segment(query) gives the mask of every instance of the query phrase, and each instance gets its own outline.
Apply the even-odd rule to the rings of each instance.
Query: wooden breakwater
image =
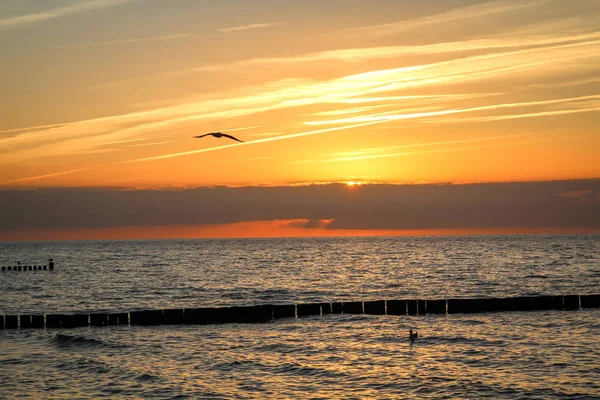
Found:
[[[9,266],[2,266],[1,269],[2,272],[6,272],[11,271],[15,272],[22,271],[54,271],[54,264],[53,259],[48,259],[49,262],[48,265],[22,265],[19,261],[17,265]]]
[[[35,314],[3,315],[0,319],[0,329],[57,328],[71,328],[93,326],[132,325],[170,325],[191,324],[262,323],[284,318],[296,318],[329,314],[393,315],[397,316],[408,315],[505,312],[518,311],[566,310],[577,310],[591,308],[600,308],[600,294],[593,295],[542,296],[528,297],[423,300],[415,299],[336,302],[272,305],[239,306],[227,307],[144,310],[111,313]]]

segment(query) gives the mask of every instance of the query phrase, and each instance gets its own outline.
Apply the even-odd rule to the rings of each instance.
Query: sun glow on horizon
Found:
[[[346,182],[346,185],[351,187],[356,186],[360,186],[364,183],[363,182],[355,180],[356,181],[350,181]]]

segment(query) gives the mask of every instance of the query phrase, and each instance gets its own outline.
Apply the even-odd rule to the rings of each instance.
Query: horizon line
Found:
[[[343,229],[299,228],[295,229],[295,233],[276,235],[276,228],[269,232],[258,232],[253,235],[241,233],[218,234],[216,231],[230,228],[241,223],[232,223],[213,226],[206,225],[174,226],[170,225],[139,227],[87,228],[63,229],[33,229],[22,231],[12,231],[0,232],[0,243],[23,242],[106,241],[180,240],[245,239],[268,239],[319,238],[378,237],[432,237],[463,236],[511,236],[534,235],[600,235],[600,228],[557,228],[551,227],[539,228],[449,228],[409,229],[383,230],[371,229]],[[159,229],[165,232],[170,232],[174,235],[160,235]],[[210,230],[214,228],[214,232],[194,233],[203,230]],[[146,235],[135,234],[134,231],[145,231]],[[187,232],[187,235],[183,233],[176,234],[175,231]],[[50,236],[58,234],[59,238]],[[252,221],[259,223],[263,221]]]
[[[377,185],[386,186],[423,186],[427,185],[436,186],[445,186],[454,185],[458,186],[467,185],[506,184],[545,183],[557,182],[580,181],[587,181],[600,180],[600,176],[596,177],[582,177],[530,180],[501,180],[479,181],[424,181],[404,182],[382,181],[372,180],[356,177],[340,180],[305,182],[271,183],[237,184],[231,184],[223,183],[191,185],[185,184],[161,185],[161,184],[142,186],[131,186],[127,185],[121,186],[110,185],[98,186],[0,186],[0,192],[7,191],[59,190],[131,190],[176,190],[180,191],[204,188],[269,188],[292,187],[320,186],[333,185],[347,185],[351,182],[353,183],[360,182],[358,186],[373,186]]]

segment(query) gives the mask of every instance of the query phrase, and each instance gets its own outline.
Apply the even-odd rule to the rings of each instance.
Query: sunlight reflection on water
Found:
[[[66,330],[0,330],[0,398],[26,397],[39,398],[384,398],[600,398],[600,340],[600,311],[587,309],[582,311],[409,316],[327,315],[323,317],[281,320],[259,325],[239,325],[81,328]],[[53,256],[57,264],[54,272],[5,272],[0,275],[0,313],[40,313],[160,308],[394,298],[495,297],[520,295],[597,293],[600,286],[600,235],[542,236],[191,240],[29,243],[0,243],[0,265],[34,262]],[[407,335],[410,328],[418,328],[421,338],[411,347]]]
[[[56,271],[5,272],[0,275],[0,288],[4,300],[0,305],[0,313],[43,313],[81,311],[128,311],[146,308],[186,308],[208,306],[402,298],[493,297],[522,295],[595,293],[600,285],[600,235],[549,235],[542,236],[400,237],[378,238],[241,239],[81,242],[0,243],[0,264],[33,263],[54,256]]]
[[[425,398],[558,398],[578,395],[589,398],[600,395],[599,372],[600,347],[597,334],[600,323],[600,310],[567,312],[498,313],[494,314],[408,317],[339,315],[248,325],[92,328],[2,333],[3,352],[1,356],[0,381],[6,383],[0,393],[9,398],[11,393],[36,397],[98,397],[107,396],[160,398],[178,396],[210,398],[307,398],[392,397]],[[412,347],[406,335],[409,328],[418,328],[421,337]]]

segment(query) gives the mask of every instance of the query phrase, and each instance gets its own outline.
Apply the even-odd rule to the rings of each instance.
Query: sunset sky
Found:
[[[47,0],[9,0],[0,2],[0,217],[0,240],[64,238],[251,236],[496,232],[600,232],[600,35],[600,8],[597,0],[501,0],[497,1],[329,0],[314,1],[240,0]],[[476,219],[467,207],[458,215],[445,199],[482,206]],[[246,143],[210,137],[194,140],[195,135],[214,131],[228,132]],[[271,204],[257,213],[243,189],[257,190],[251,201]],[[339,210],[352,202],[364,205],[353,210],[357,224]],[[505,223],[480,216],[497,211],[500,200]],[[166,209],[176,206],[195,217],[175,217]],[[316,198],[326,198],[321,208],[301,209]],[[538,201],[549,206],[539,217],[532,217]],[[372,214],[385,202],[387,217]],[[152,207],[136,212],[139,203],[154,202]],[[468,197],[456,197],[461,185],[468,189]],[[236,218],[208,218],[217,211]],[[211,197],[201,211],[193,206]],[[87,200],[88,196],[104,203],[91,206]],[[432,203],[425,189],[439,196]],[[383,218],[396,223],[368,223]],[[170,199],[153,199],[157,191]],[[109,213],[111,224],[101,223]]]

